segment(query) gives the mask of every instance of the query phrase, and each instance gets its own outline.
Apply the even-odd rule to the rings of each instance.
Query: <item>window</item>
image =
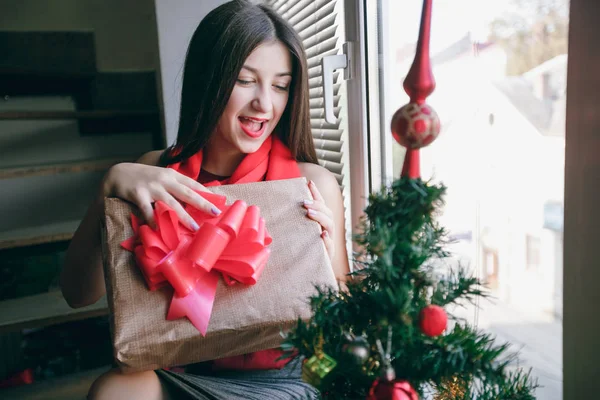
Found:
[[[540,266],[541,262],[541,256],[540,252],[542,246],[540,238],[532,235],[526,235],[526,267],[532,269],[536,269]]]
[[[500,341],[510,341],[521,354],[522,366],[530,367],[542,386],[537,392],[538,399],[562,400],[562,249],[566,95],[568,0],[553,0],[478,2],[471,0],[439,0],[433,2],[430,52],[437,88],[427,101],[439,114],[442,124],[441,136],[430,146],[421,150],[421,170],[423,178],[442,182],[449,188],[440,221],[457,241],[450,249],[462,260],[467,260],[474,273],[486,282],[495,300],[481,300],[480,309],[468,308],[461,314],[478,326],[495,334]],[[368,82],[369,96],[375,93],[381,104],[381,139],[385,144],[381,159],[384,172],[388,180],[399,175],[405,151],[390,138],[389,123],[394,112],[409,101],[401,85],[413,61],[423,1],[401,2],[393,0],[377,0],[377,8],[367,9],[366,23],[376,28],[376,36],[367,28],[379,65],[368,65],[378,73],[379,84],[374,79]],[[468,8],[468,13],[456,12]]]

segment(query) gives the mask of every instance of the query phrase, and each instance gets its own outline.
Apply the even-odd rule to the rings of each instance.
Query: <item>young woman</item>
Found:
[[[185,62],[179,128],[176,144],[167,150],[151,152],[141,157],[138,162],[114,165],[106,175],[96,201],[91,205],[70,244],[61,278],[61,286],[65,299],[73,308],[93,304],[105,294],[101,257],[101,223],[104,197],[118,197],[137,205],[149,224],[153,224],[153,202],[163,201],[176,211],[181,221],[193,229],[199,228],[179,202],[189,204],[208,213],[218,213],[217,209],[195,192],[207,190],[204,185],[216,181],[226,184],[304,176],[308,180],[313,199],[306,199],[307,216],[322,225],[322,236],[338,280],[343,281],[349,269],[345,248],[344,219],[342,197],[335,177],[318,164],[310,129],[307,62],[301,40],[291,27],[270,8],[240,0],[236,0],[216,8],[200,23],[191,40]],[[117,370],[110,371],[96,380],[89,392],[90,399],[155,399],[178,398],[214,399],[276,399],[311,398],[316,392],[300,380],[300,363],[292,361],[284,366],[274,361],[277,356],[272,349],[262,352],[214,362],[209,370],[199,374],[152,371],[123,375]]]

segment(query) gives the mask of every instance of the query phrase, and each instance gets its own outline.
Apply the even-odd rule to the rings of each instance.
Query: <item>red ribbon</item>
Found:
[[[249,206],[243,201],[239,200],[227,207],[225,197],[209,193],[199,193],[222,211],[219,216],[212,216],[188,206],[186,210],[201,227],[196,233],[181,224],[175,212],[162,202],[156,202],[154,211],[157,227],[155,231],[147,225],[140,225],[138,219],[132,214],[132,225],[135,235],[121,244],[126,249],[135,253],[136,261],[143,274],[149,289],[154,290],[168,284],[175,289],[167,317],[167,321],[187,317],[203,336],[206,334],[214,302],[219,276],[223,276],[225,283],[231,286],[237,282],[247,285],[254,285],[258,280],[269,258],[270,250],[267,246],[272,242],[263,219],[257,206]]]

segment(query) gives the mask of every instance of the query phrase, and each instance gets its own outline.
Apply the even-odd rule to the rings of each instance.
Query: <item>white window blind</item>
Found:
[[[321,74],[321,60],[323,56],[332,55],[341,53],[341,16],[339,0],[267,0],[263,2],[268,5],[289,22],[294,28],[302,39],[308,59],[310,96],[310,112],[312,133],[320,164],[335,175],[343,190],[346,185],[346,179],[344,155],[344,143],[345,131],[341,115],[343,91],[341,82],[343,77],[340,71],[334,72],[334,114],[337,120],[332,124],[326,122],[325,117],[323,91],[323,84]]]

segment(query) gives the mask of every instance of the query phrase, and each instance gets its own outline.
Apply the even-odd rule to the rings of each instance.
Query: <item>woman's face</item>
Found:
[[[257,151],[265,140],[270,136],[280,119],[286,107],[289,95],[289,90],[292,78],[292,66],[290,52],[280,41],[269,41],[261,44],[248,56],[239,74],[230,98],[217,126],[217,130],[211,139],[213,147],[218,147],[220,151],[235,152],[246,154]]]

